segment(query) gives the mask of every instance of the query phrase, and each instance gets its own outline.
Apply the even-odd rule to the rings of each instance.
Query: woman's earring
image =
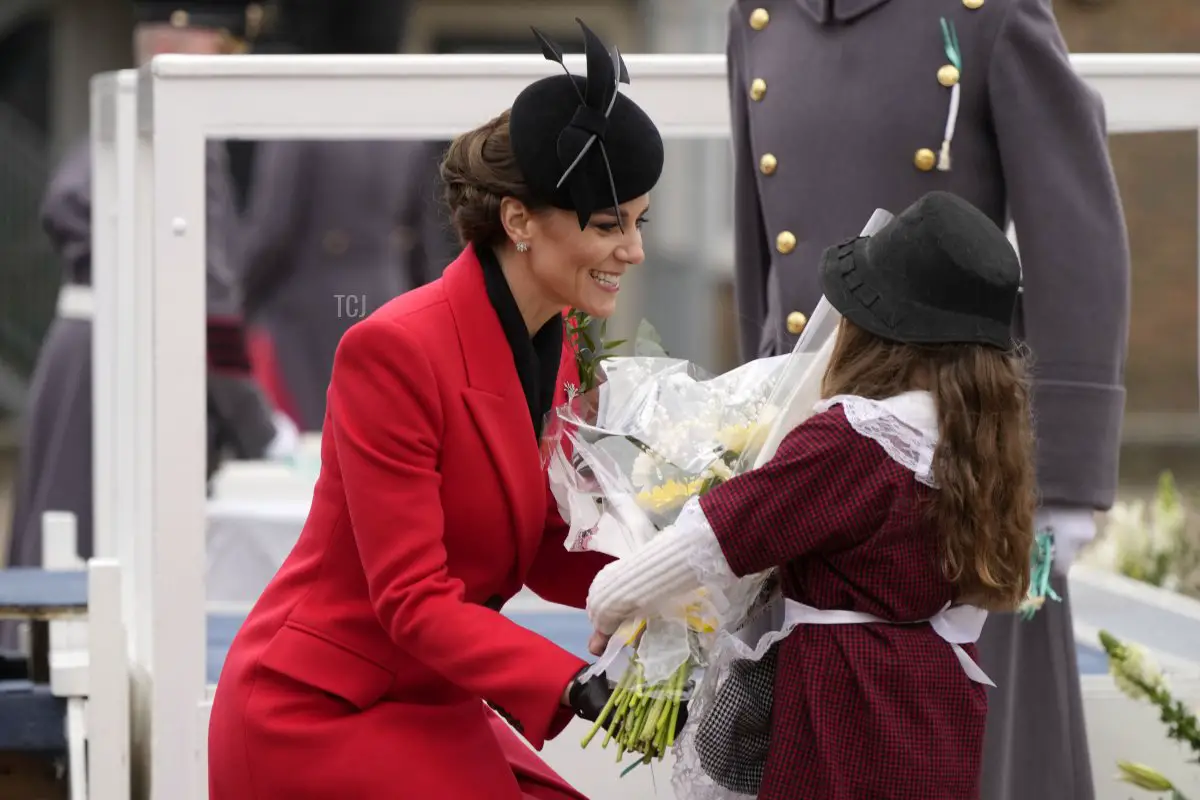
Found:
[[[525,253],[529,251],[530,247],[529,242],[521,241],[516,244],[516,250],[521,253]]]

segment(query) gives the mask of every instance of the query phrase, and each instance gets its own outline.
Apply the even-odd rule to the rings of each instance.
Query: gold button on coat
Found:
[[[979,8],[984,5],[984,0],[962,0],[963,4],[966,8],[974,10]]]
[[[960,78],[960,72],[953,64],[947,64],[938,69],[937,75],[938,82],[945,87],[952,87],[957,84]]]
[[[752,81],[750,88],[750,95],[751,99],[757,102],[762,100],[766,93],[767,89],[767,85],[765,79],[757,78]]]
[[[753,30],[757,31],[761,31],[769,24],[770,18],[769,12],[764,8],[757,8],[750,14],[749,23]]]
[[[347,234],[340,230],[335,229],[327,232],[323,238],[323,246],[326,252],[331,255],[343,255],[349,248],[349,238]]]
[[[936,164],[936,156],[933,151],[927,148],[921,148],[916,153],[914,157],[914,164],[919,170],[927,172],[933,169]]]
[[[778,163],[777,159],[773,154],[767,153],[760,158],[760,171],[765,175],[771,175],[775,173]]]
[[[776,237],[776,249],[782,254],[789,254],[795,249],[797,242],[795,235],[789,231],[783,231]]]
[[[788,332],[793,335],[798,335],[802,333],[807,322],[806,315],[798,311],[794,311],[787,315],[786,324]]]

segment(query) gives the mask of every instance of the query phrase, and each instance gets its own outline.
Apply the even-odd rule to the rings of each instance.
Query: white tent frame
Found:
[[[122,604],[131,655],[136,658],[138,629],[132,615],[138,593],[132,573],[135,563],[148,563],[149,535],[141,538],[145,553],[138,555],[134,533],[138,510],[135,488],[137,453],[130,444],[136,428],[137,390],[148,388],[148,380],[135,372],[136,365],[149,365],[149,282],[137,276],[134,191],[137,136],[136,97],[138,75],[136,69],[99,74],[91,80],[91,136],[93,217],[92,234],[93,276],[96,310],[93,322],[93,419],[94,459],[93,468],[95,556],[118,559],[123,567]],[[150,619],[143,608],[142,620]],[[145,397],[139,405],[149,407]],[[137,353],[140,342],[145,352]]]
[[[123,335],[104,333],[104,339],[133,353],[132,363],[118,359],[117,379],[106,409],[117,404],[117,432],[98,435],[98,466],[122,463],[110,449],[132,448],[134,464],[115,469],[140,500],[112,513],[146,558],[132,564],[140,615],[145,615],[137,665],[151,676],[137,705],[148,709],[151,737],[151,797],[163,800],[198,800],[206,796],[203,723],[208,700],[205,676],[205,472],[204,195],[204,145],[207,138],[446,139],[498,113],[527,84],[559,69],[536,56],[240,57],[159,56],[141,70],[137,80],[137,133],[135,197],[97,199],[97,208],[136,209],[134,270],[117,272],[120,281],[137,281],[140,286],[117,291],[116,307],[132,319]],[[1200,55],[1075,55],[1073,65],[1105,98],[1110,132],[1200,130]],[[719,55],[633,55],[625,57],[635,81],[627,90],[671,138],[713,138],[729,136],[725,59]],[[583,70],[581,59],[568,57],[572,71]],[[99,192],[112,192],[110,181],[96,184]]]

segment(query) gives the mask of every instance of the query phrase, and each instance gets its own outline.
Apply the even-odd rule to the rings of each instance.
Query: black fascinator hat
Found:
[[[619,91],[620,83],[630,83],[626,66],[617,48],[610,49],[578,18],[584,36],[587,77],[572,76],[563,63],[563,50],[539,29],[532,29],[546,58],[561,65],[565,74],[538,80],[522,91],[513,104],[510,119],[510,135],[514,154],[531,195],[528,200],[576,212],[582,229],[596,210],[611,209],[652,190],[661,175],[664,160],[663,143],[657,127],[639,106]]]
[[[865,330],[890,341],[913,344],[981,344],[1003,349],[1013,346],[1012,325],[1021,279],[1019,258],[1002,230],[984,213],[960,197],[940,190],[925,194],[871,237],[856,237],[824,251],[820,274],[825,297],[844,317]]]

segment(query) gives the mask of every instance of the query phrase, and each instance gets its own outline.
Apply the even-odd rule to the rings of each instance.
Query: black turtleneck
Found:
[[[498,259],[490,247],[477,248],[477,256],[482,266],[486,290],[491,304],[495,310],[512,353],[516,369],[528,406],[536,437],[540,439],[545,419],[553,405],[563,345],[563,320],[557,314],[530,338],[528,329],[505,277]]]

